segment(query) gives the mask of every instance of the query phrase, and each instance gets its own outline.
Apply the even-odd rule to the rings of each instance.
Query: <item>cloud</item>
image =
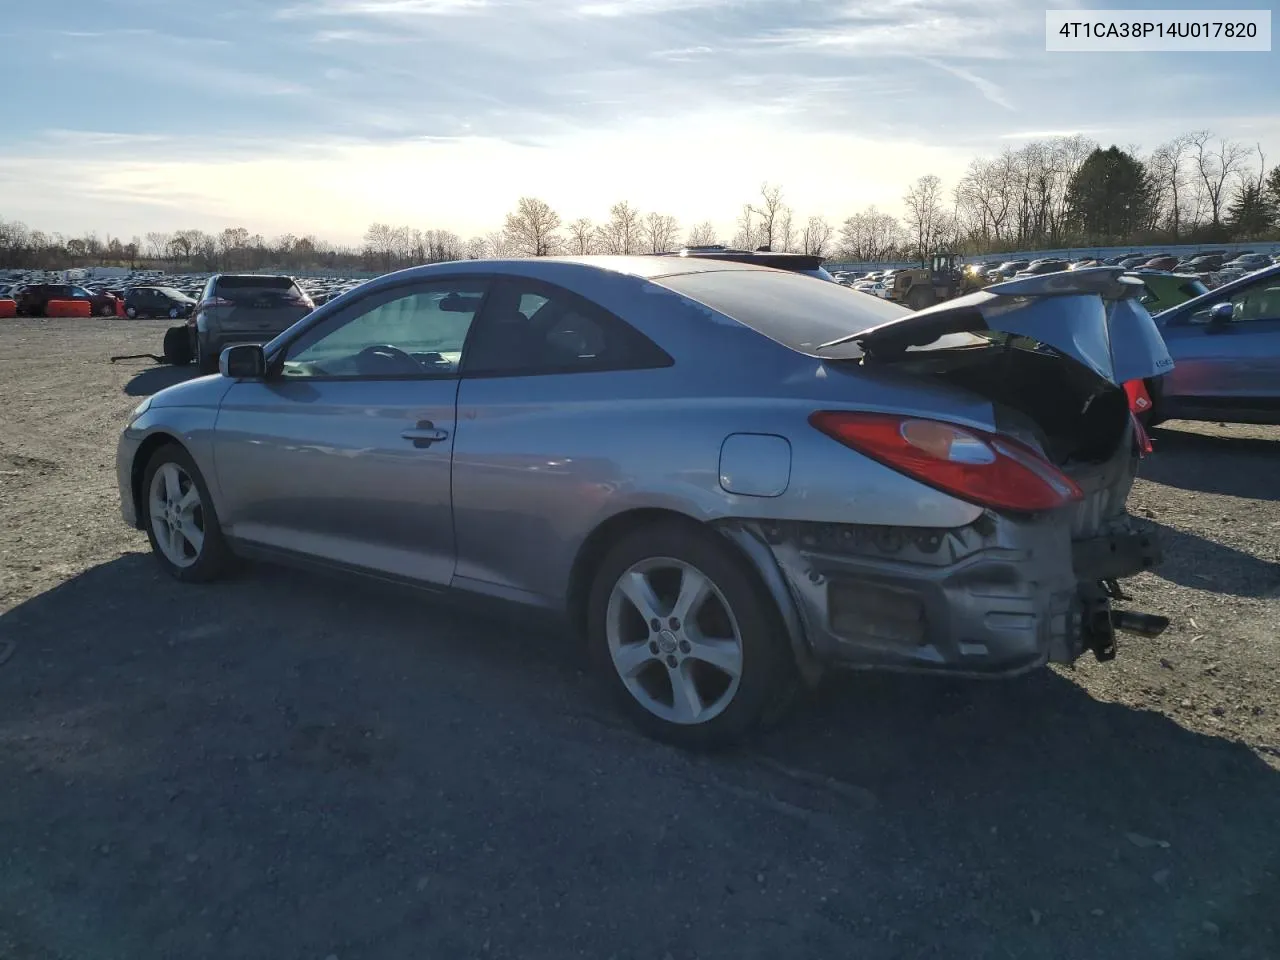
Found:
[[[1005,95],[1002,89],[994,83],[966,69],[945,63],[937,59],[921,57],[920,61],[973,85],[982,95],[985,99],[1007,110],[1015,110],[1014,106]]]

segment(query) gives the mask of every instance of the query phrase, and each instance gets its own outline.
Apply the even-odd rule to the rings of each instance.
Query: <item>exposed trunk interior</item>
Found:
[[[999,337],[991,345],[931,351],[907,351],[867,362],[891,364],[897,370],[936,377],[993,401],[1001,414],[1027,420],[1035,429],[1049,459],[1059,465],[1109,462],[1129,433],[1129,411],[1126,393],[1075,362],[1024,338]]]

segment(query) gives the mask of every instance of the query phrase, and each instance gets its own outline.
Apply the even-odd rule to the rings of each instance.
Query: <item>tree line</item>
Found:
[[[388,271],[412,264],[464,259],[573,255],[660,253],[688,246],[722,243],[741,248],[809,253],[840,260],[882,262],[923,258],[944,249],[970,255],[1079,246],[1186,244],[1280,239],[1280,166],[1270,167],[1260,144],[1252,147],[1203,130],[1182,134],[1146,153],[1136,146],[1103,146],[1081,134],[1036,140],[993,156],[975,158],[950,189],[935,175],[922,176],[905,190],[900,216],[870,206],[834,224],[822,214],[800,215],[787,203],[782,186],[764,183],[757,197],[743,204],[728,236],[708,220],[684,229],[673,214],[641,210],[625,200],[614,204],[599,222],[583,217],[567,222],[543,199],[523,196],[498,230],[464,239],[453,231],[371,223],[359,245],[334,245],[311,235],[267,238],[238,226],[215,233],[192,229],[134,237],[61,236],[0,219],[0,266],[56,270],[101,264],[186,270]]]

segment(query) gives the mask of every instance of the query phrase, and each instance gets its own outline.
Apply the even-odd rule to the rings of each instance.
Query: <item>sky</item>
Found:
[[[242,226],[271,237],[287,232],[356,244],[371,221],[457,231],[463,238],[497,229],[522,194],[544,198],[567,221],[582,215],[601,221],[616,200],[676,216],[684,227],[709,219],[726,231],[763,182],[778,184],[799,216],[821,214],[834,223],[871,204],[898,214],[906,186],[930,172],[952,186],[972,158],[1057,133],[1083,133],[1106,144],[1152,146],[1180,132],[1202,128],[1265,147],[1270,164],[1280,160],[1279,53],[1045,53],[1044,4],[1005,0],[47,0],[14,0],[0,20],[6,75],[0,142],[0,217],[49,231],[130,237],[154,230]],[[1194,7],[1187,3],[1091,0],[1090,8]],[[1053,0],[1055,10],[1083,5]]]

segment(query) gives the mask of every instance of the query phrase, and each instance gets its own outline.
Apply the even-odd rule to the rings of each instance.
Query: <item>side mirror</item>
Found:
[[[1233,320],[1234,311],[1233,304],[1229,302],[1224,302],[1211,307],[1209,321],[1211,326],[1216,327],[1222,327],[1230,324]]]
[[[266,359],[262,346],[258,344],[238,344],[224,348],[219,358],[219,371],[222,376],[237,379],[264,379],[266,372]]]

